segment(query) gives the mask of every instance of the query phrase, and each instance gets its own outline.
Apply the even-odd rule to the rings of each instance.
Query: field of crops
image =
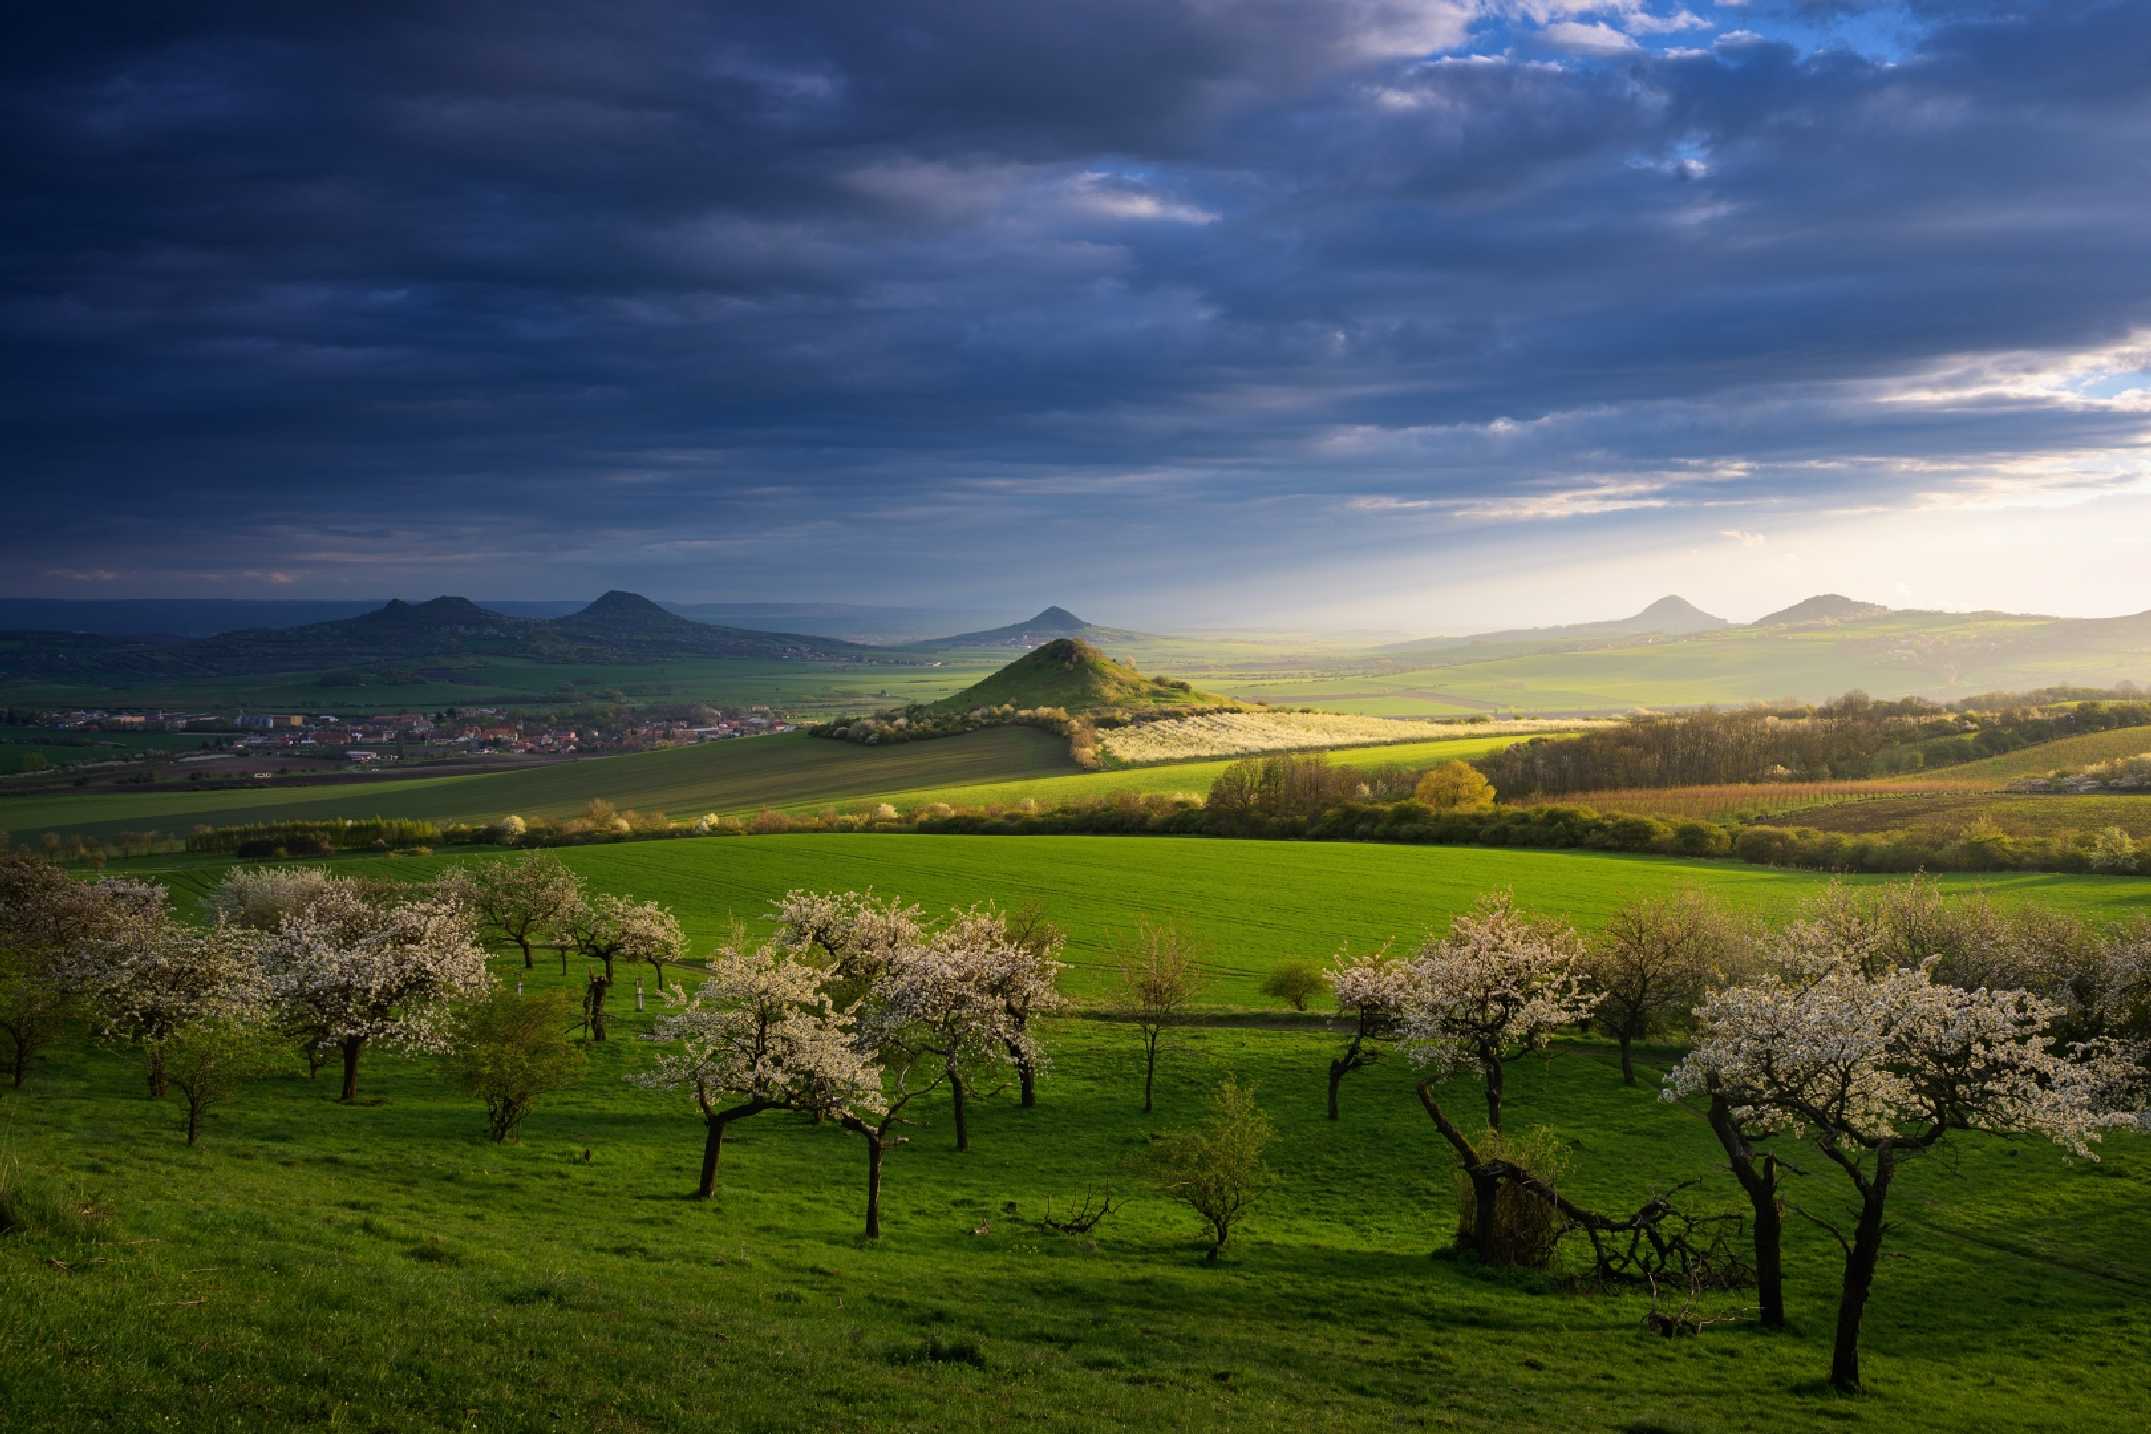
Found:
[[[0,799],[0,828],[20,838],[45,830],[103,835],[142,828],[184,832],[197,822],[224,825],[269,820],[376,816],[433,819],[487,819],[508,813],[568,815],[598,797],[624,808],[692,815],[868,797],[886,790],[968,781],[987,781],[1075,772],[1063,739],[1030,728],[1003,728],[935,742],[871,748],[787,734],[569,762],[480,775],[380,780],[361,785],[276,787],[263,790],[42,794]]]
[[[1322,1119],[1322,1076],[1338,1038],[1311,1021],[1184,1028],[1167,1037],[1155,1117],[1139,1113],[1140,1045],[1118,1022],[1056,1020],[1036,1110],[1000,1092],[977,1103],[970,1153],[952,1151],[945,1102],[929,1101],[888,1163],[883,1240],[860,1240],[861,1144],[845,1132],[768,1114],[735,1128],[715,1202],[689,1201],[701,1134],[690,1107],[623,1079],[652,1060],[646,1015],[628,1003],[575,1089],[538,1108],[517,1146],[486,1143],[480,1109],[423,1059],[372,1052],[357,1105],[293,1072],[272,1077],[215,1116],[199,1148],[181,1144],[173,1107],[142,1098],[139,1056],[69,1044],[19,1094],[0,1091],[0,1168],[16,1226],[0,1240],[0,1428],[577,1430],[1213,1428],[1309,1431],[1403,1427],[2015,1431],[2134,1429],[2151,1388],[2142,1353],[2151,1337],[2151,1142],[2122,1135],[2093,1166],[2033,1143],[1961,1136],[1899,1177],[1886,1261],[1866,1320],[1868,1394],[1849,1400],[1822,1391],[1839,1252],[1805,1219],[1786,1233],[1791,1331],[1762,1335],[1742,1317],[1748,1292],[1703,1296],[1719,1323],[1680,1341],[1646,1331],[1647,1293],[1583,1293],[1546,1274],[1493,1274],[1444,1256],[1455,1223],[1449,1160],[1412,1095],[1410,1065],[1392,1059],[1350,1079],[1340,1123]],[[867,885],[931,903],[1037,896],[1074,931],[1077,1002],[1094,1005],[1107,987],[1099,963],[1142,913],[1178,916],[1209,942],[1217,1006],[1250,1006],[1266,964],[1428,925],[1489,885],[1589,923],[1626,896],[1698,881],[1747,906],[1781,912],[1820,879],[1750,868],[1585,855],[1183,840],[795,836],[636,844],[566,853],[596,883],[677,903],[701,942],[789,885]],[[1698,1209],[1735,1210],[1741,1201],[1699,1116],[1659,1100],[1649,1083],[1678,1053],[1645,1048],[1643,1088],[1621,1086],[1607,1046],[1579,1040],[1510,1069],[1511,1122],[1551,1129],[1570,1159],[1565,1195],[1620,1210],[1681,1181]],[[1189,1218],[1144,1181],[1137,1162],[1153,1135],[1196,1119],[1204,1093],[1228,1073],[1251,1085],[1280,1132],[1268,1158],[1278,1177],[1216,1265],[1205,1264]],[[2000,896],[2111,914],[2144,886],[2111,879],[2035,877],[1992,882]],[[1110,1190],[1120,1209],[1087,1238],[1042,1233],[1037,1215]],[[1793,1181],[1803,1211],[1841,1219],[1843,1181],[1821,1169]],[[337,865],[416,877],[441,861],[409,858]],[[561,980],[541,959],[533,988]],[[166,867],[198,883],[211,867]]]
[[[2050,837],[2070,832],[2089,833],[2116,826],[2139,839],[2151,837],[2151,795],[2024,795],[1969,793],[1878,797],[1846,802],[1790,815],[1786,822],[1825,831],[1865,834],[1901,830],[1953,835],[1977,823],[1989,823],[2009,836]]]
[[[1521,738],[1565,730],[1559,721],[1474,724],[1465,728],[1452,723],[1386,719],[1324,712],[1222,712],[1101,730],[1099,746],[1108,757],[1121,763],[1145,764],[1280,751],[1451,739],[1463,736]]]
[[[1064,739],[1019,726],[912,744],[873,748],[788,734],[475,776],[376,780],[363,785],[136,793],[62,793],[0,798],[0,829],[24,842],[45,831],[109,838],[122,832],[154,829],[182,835],[196,823],[226,825],[265,820],[384,816],[441,820],[572,814],[593,798],[688,819],[705,812],[752,813],[765,807],[802,812],[888,801],[905,808],[936,803],[975,805],[1033,800],[1045,805],[1130,794],[1203,793],[1228,762],[1223,759],[1103,772],[1081,772],[1068,757]],[[1516,737],[1475,736],[1335,751],[1330,758],[1345,766],[1430,765],[1493,751]]]

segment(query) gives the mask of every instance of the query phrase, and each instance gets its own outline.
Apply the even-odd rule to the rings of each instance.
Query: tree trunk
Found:
[[[531,943],[526,936],[516,936],[516,940],[524,959],[526,969],[534,969],[534,957]]]
[[[961,1074],[952,1068],[949,1073],[951,1087],[956,1149],[960,1154],[968,1151],[967,1091]]]
[[[196,1145],[201,1111],[200,1103],[190,1097],[188,1101],[188,1110],[186,1128],[186,1143],[190,1146]]]
[[[611,983],[610,972],[604,978],[593,974],[589,979],[586,995],[586,1014],[592,1040],[596,1042],[606,1041],[605,1002]]]
[[[1752,1150],[1723,1095],[1713,1094],[1709,1109],[1709,1123],[1726,1154],[1734,1176],[1750,1200],[1754,1218],[1753,1235],[1759,1302],[1759,1324],[1767,1329],[1782,1329],[1785,1325],[1782,1276],[1782,1211],[1777,1199],[1777,1163],[1774,1157],[1764,1157],[1759,1170]]]
[[[1146,1065],[1142,1111],[1147,1114],[1153,1111],[1153,1088],[1158,1039],[1156,1034],[1146,1033]]]
[[[877,1134],[867,1136],[868,1157],[867,1206],[865,1220],[865,1238],[877,1240],[880,1236],[880,1193],[884,1149],[882,1138]]]
[[[1470,1238],[1475,1253],[1482,1264],[1495,1264],[1495,1217],[1500,1182],[1499,1176],[1475,1165],[1466,1170],[1473,1191],[1474,1205],[1473,1229]]]
[[[1036,1101],[1036,1082],[1037,1074],[1033,1063],[1028,1058],[1018,1057],[1015,1062],[1020,1086],[1020,1107],[1027,1109],[1035,1107]]]
[[[1859,1330],[1866,1300],[1870,1292],[1882,1245],[1884,1201],[1892,1174],[1892,1155],[1886,1145],[1878,1153],[1876,1170],[1863,1195],[1862,1208],[1852,1244],[1847,1252],[1833,1348],[1830,1382],[1841,1391],[1856,1392],[1861,1388],[1858,1347]]]
[[[1327,1118],[1332,1121],[1340,1120],[1339,1094],[1342,1080],[1350,1068],[1343,1060],[1332,1060],[1329,1069],[1327,1104]]]
[[[1484,1063],[1486,1100],[1489,1130],[1496,1133],[1501,1132],[1501,1115],[1504,1075],[1503,1065],[1498,1057]]]
[[[153,1045],[147,1053],[147,1085],[150,1098],[161,1099],[168,1093],[168,1083],[163,1054]]]
[[[713,1197],[719,1168],[725,1122],[718,1120],[708,1120],[707,1133],[696,1199],[709,1199]]]
[[[555,948],[560,960],[561,974],[564,979],[568,974],[568,947],[564,944]]]
[[[657,991],[661,992],[665,991],[664,962],[652,962],[656,973],[655,979]]]
[[[1624,1030],[1619,1035],[1620,1066],[1624,1085],[1635,1086],[1636,1080],[1632,1058],[1632,1035]]]
[[[358,1068],[364,1037],[347,1037],[342,1043],[342,1087],[339,1099],[343,1102],[350,1102],[356,1099]]]

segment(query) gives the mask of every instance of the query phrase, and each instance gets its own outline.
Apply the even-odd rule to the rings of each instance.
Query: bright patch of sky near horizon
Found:
[[[1827,589],[1893,605],[2100,615],[2151,608],[2151,85],[2151,6],[2119,0],[1753,0],[1685,5],[1664,0],[1101,0],[1048,10],[975,0],[883,9],[812,1],[745,14],[672,0],[528,7],[487,0],[431,12],[263,3],[192,13],[152,4],[100,28],[40,17],[0,61],[17,222],[1,245],[0,354],[10,499],[4,586],[26,596],[580,596],[618,585],[672,600],[791,598],[1005,608],[1012,620],[1056,601],[1095,621],[1159,630],[1215,625],[1460,631],[1619,616],[1670,590],[1737,620]]]

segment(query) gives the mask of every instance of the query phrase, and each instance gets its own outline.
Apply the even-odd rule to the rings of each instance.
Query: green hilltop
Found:
[[[1006,705],[1022,708],[1057,707],[1076,714],[1114,708],[1230,707],[1243,705],[1234,698],[1196,689],[1186,682],[1164,677],[1146,676],[1131,664],[1113,659],[1080,638],[1058,638],[1038,646],[977,683],[931,705],[929,710],[955,712]]]

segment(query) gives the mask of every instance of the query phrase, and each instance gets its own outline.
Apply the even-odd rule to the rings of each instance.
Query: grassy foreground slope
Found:
[[[1800,1220],[1786,1233],[1791,1332],[1767,1337],[1738,1322],[1670,1342],[1645,1332],[1646,1295],[1573,1293],[1543,1276],[1498,1276],[1440,1257],[1454,1230],[1448,1157],[1412,1097],[1410,1066],[1392,1059],[1351,1078],[1340,1123],[1321,1118],[1323,1072],[1337,1040],[1310,1024],[1182,1029],[1166,1046],[1155,1117],[1140,1115],[1137,1037],[1113,1022],[1054,1021],[1045,1033],[1055,1061],[1030,1112],[1002,1094],[975,1107],[971,1153],[951,1150],[945,1101],[931,1101],[887,1169],[883,1241],[858,1239],[862,1162],[857,1138],[772,1114],[735,1127],[715,1202],[689,1201],[700,1131],[691,1110],[623,1079],[653,1058],[625,1001],[618,1037],[594,1049],[580,1085],[539,1109],[516,1147],[486,1144],[479,1111],[420,1059],[370,1053],[357,1107],[292,1073],[265,1082],[215,1118],[200,1148],[181,1145],[173,1108],[142,1099],[138,1057],[70,1046],[21,1095],[0,1091],[0,1156],[24,1222],[0,1244],[0,1429],[688,1430],[1106,1428],[1589,1430],[2126,1430],[2151,1396],[2143,1351],[2151,1338],[2151,1150],[2140,1136],[2110,1140],[2103,1164],[2067,1164],[2048,1147],[1964,1136],[1900,1177],[1887,1260],[1865,1322],[1869,1395],[1849,1400],[1822,1391],[1838,1256],[1829,1236]],[[1818,883],[1797,874],[1580,855],[1165,841],[813,836],[648,844],[569,852],[594,881],[691,905],[695,931],[788,885],[868,882],[934,902],[1041,894],[1087,953],[1106,948],[1130,911],[1182,912],[1233,969],[1435,919],[1481,885],[1512,884],[1529,904],[1590,919],[1623,895],[1693,878],[1747,903],[1777,906]],[[1563,1191],[1588,1205],[1625,1208],[1684,1179],[1699,1209],[1740,1204],[1700,1118],[1619,1082],[1606,1046],[1572,1041],[1510,1073],[1511,1121],[1555,1130],[1573,1163]],[[1195,1119],[1204,1092],[1228,1073],[1255,1086],[1280,1135],[1268,1158],[1279,1177],[1218,1266],[1203,1266],[1189,1220],[1131,1173],[1151,1134]],[[1086,1240],[1041,1234],[1029,1221],[1100,1189],[1118,1192],[1124,1207]],[[2143,883],[2038,878],[2007,892],[2110,911]],[[1793,1183],[1803,1209],[1840,1216],[1838,1185],[1819,1173]],[[1710,1313],[1738,1313],[1738,1293],[1705,1299]],[[1078,967],[1070,989],[1098,991],[1096,968]],[[438,861],[371,864],[415,876]],[[1675,1052],[1644,1052],[1652,1076]]]
[[[1072,933],[1065,991],[1092,1006],[1109,999],[1116,951],[1143,919],[1177,921],[1199,939],[1214,980],[1202,1003],[1212,1008],[1266,1006],[1259,983],[1282,960],[1324,961],[1344,941],[1363,949],[1396,937],[1407,943],[1492,889],[1509,888],[1527,909],[1564,915],[1588,930],[1632,897],[1700,885],[1739,909],[1779,918],[1829,883],[1826,874],[1717,862],[1586,853],[1153,837],[985,837],[896,834],[803,834],[761,837],[719,837],[561,849],[557,854],[598,889],[661,900],[679,915],[698,955],[723,939],[735,918],[762,930],[769,904],[792,887],[869,888],[938,910],[990,898],[1010,905],[1036,899]],[[2104,920],[2144,910],[2151,884],[2127,878],[2019,873],[1997,876],[1939,878],[1950,892],[1986,891],[2001,902],[2036,901]],[[334,869],[402,880],[423,880],[453,861],[504,859],[500,856],[437,853],[429,857],[339,858]],[[231,862],[188,858],[115,864],[112,870],[163,876],[183,892],[206,893]]]

